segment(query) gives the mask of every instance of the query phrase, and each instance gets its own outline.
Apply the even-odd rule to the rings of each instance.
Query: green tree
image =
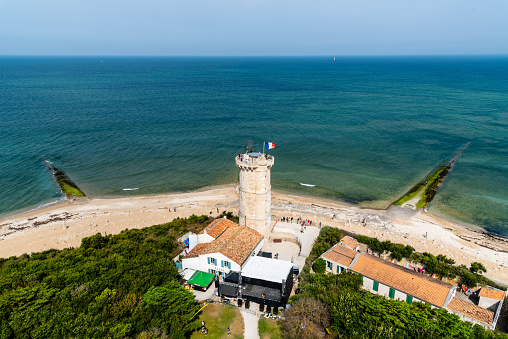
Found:
[[[480,274],[488,272],[487,271],[487,270],[483,264],[478,262],[474,262],[472,263],[471,264],[470,271],[474,273],[480,273]]]
[[[324,259],[320,258],[319,258],[315,260],[312,266],[315,273],[324,273],[326,269],[326,262]]]

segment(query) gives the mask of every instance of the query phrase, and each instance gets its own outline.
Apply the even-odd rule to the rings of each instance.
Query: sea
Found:
[[[249,148],[261,152],[264,142],[276,142],[276,147],[268,152],[276,158],[272,173],[272,189],[291,194],[317,197],[365,207],[386,208],[435,169],[453,157],[465,144],[470,143],[430,204],[429,213],[479,227],[494,234],[508,237],[508,56],[473,56],[265,57],[42,57],[1,56],[0,64],[0,218],[55,202],[63,197],[43,162],[47,159],[64,172],[91,198],[101,198],[191,191],[213,186],[237,183],[238,176],[233,157]]]

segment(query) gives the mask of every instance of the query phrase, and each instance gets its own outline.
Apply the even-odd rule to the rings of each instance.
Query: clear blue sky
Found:
[[[0,55],[238,55],[354,55],[443,54],[508,54],[508,0],[121,0],[0,0]]]

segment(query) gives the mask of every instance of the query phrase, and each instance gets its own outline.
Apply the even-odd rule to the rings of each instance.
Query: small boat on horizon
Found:
[[[315,187],[315,185],[311,184],[300,183],[300,185],[310,187]]]

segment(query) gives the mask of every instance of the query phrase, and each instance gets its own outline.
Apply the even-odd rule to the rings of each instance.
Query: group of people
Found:
[[[312,226],[312,220],[308,219],[303,219],[299,217],[299,218],[296,219],[296,223],[300,225],[301,227],[301,233],[305,233],[303,232],[305,231],[307,226]],[[293,217],[289,217],[281,216],[281,222],[292,223],[293,223],[294,218]],[[321,223],[320,221],[319,226],[321,229]]]
[[[202,327],[201,331],[203,331],[200,333],[207,335],[208,335],[208,330],[205,325],[205,321],[203,319],[201,322]],[[229,336],[231,333],[229,326],[227,329],[227,335]]]
[[[301,218],[297,218],[296,223],[301,225],[302,226],[312,226],[312,220],[308,219],[305,220]],[[293,223],[294,218],[293,217],[289,217],[281,216],[281,222]]]

